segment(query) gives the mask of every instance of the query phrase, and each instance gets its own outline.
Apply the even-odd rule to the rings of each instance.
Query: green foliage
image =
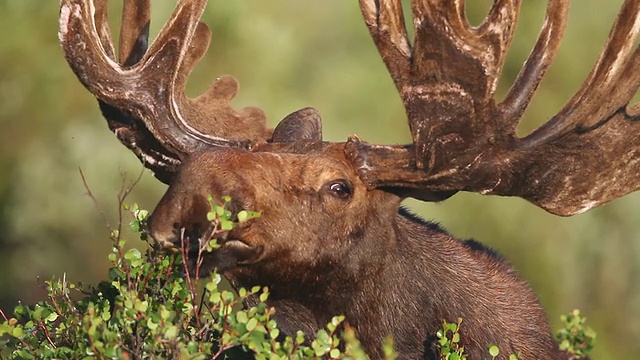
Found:
[[[462,318],[458,318],[456,323],[449,323],[444,321],[441,329],[437,331],[436,335],[438,339],[436,346],[437,346],[441,360],[464,360],[468,358],[464,353],[464,346],[462,346],[460,342],[461,340],[459,331],[462,323]]]
[[[564,327],[556,333],[556,338],[559,342],[560,348],[572,354],[572,359],[577,359],[586,357],[593,348],[595,343],[596,335],[595,331],[585,324],[586,318],[582,316],[579,310],[573,310],[570,314],[560,316],[564,326]]]
[[[223,196],[222,198],[223,204],[218,204],[213,197],[209,195],[207,199],[210,205],[211,209],[207,214],[208,221],[212,222],[213,228],[218,227],[225,232],[233,229],[240,223],[246,222],[251,219],[259,217],[262,213],[246,210],[242,210],[237,213],[237,222],[234,221],[232,212],[227,208],[231,200],[230,196]]]
[[[237,294],[218,288],[222,277],[214,272],[199,292],[196,285],[199,279],[190,275],[183,261],[183,252],[162,251],[150,247],[144,255],[138,248],[125,249],[126,242],[119,237],[120,231],[112,231],[113,248],[107,259],[113,264],[109,271],[109,279],[94,287],[68,283],[65,277],[45,282],[49,300],[30,306],[18,305],[10,318],[1,313],[5,320],[0,326],[0,349],[7,349],[0,356],[8,356],[13,359],[118,359],[141,358],[210,359],[234,358],[235,354],[245,351],[253,353],[256,359],[366,359],[353,330],[343,325],[344,317],[336,316],[308,342],[304,333],[283,337],[273,317],[274,310],[265,303],[269,295],[267,288],[239,289]],[[215,231],[223,231],[223,224],[231,219],[226,207],[229,199],[221,206],[212,206],[210,217]],[[125,207],[132,214],[131,229],[140,232],[143,228],[149,213],[135,206]],[[258,298],[257,305],[249,308],[240,306],[250,297]],[[387,360],[395,358],[391,342],[384,347]],[[259,215],[249,212],[242,222]],[[205,248],[215,248],[215,243]]]
[[[490,345],[488,348],[488,350],[492,360],[498,358],[496,357],[500,354],[500,350],[498,346],[496,345]],[[508,359],[511,360],[517,360],[519,359],[519,355],[517,354],[510,354]]]
[[[559,343],[559,348],[570,353],[572,355],[571,359],[578,359],[586,357],[593,348],[596,334],[591,328],[585,325],[586,318],[582,317],[579,310],[574,310],[570,314],[560,316],[565,326],[557,332],[555,336]],[[461,345],[460,329],[462,322],[462,318],[458,318],[456,323],[449,323],[443,320],[443,324],[436,334],[438,340],[436,344],[439,354],[439,360],[464,360],[468,358],[464,353],[464,346]],[[500,354],[500,350],[498,346],[493,344],[488,346],[489,354],[493,360]],[[518,354],[509,354],[509,360],[519,360]]]

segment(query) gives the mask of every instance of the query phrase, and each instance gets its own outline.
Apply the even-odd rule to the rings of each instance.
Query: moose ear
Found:
[[[303,140],[314,141],[322,141],[322,130],[321,117],[319,113],[315,108],[307,107],[296,111],[286,116],[274,129],[271,141],[277,143],[289,143]]]

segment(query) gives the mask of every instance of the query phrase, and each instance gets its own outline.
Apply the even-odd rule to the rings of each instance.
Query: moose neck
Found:
[[[534,295],[512,269],[493,252],[474,241],[463,242],[452,237],[436,225],[426,222],[400,211],[385,229],[374,226],[369,227],[349,253],[349,262],[316,262],[314,267],[307,264],[289,264],[279,267],[241,268],[226,275],[237,288],[269,284],[270,294],[268,304],[276,309],[275,318],[284,335],[294,335],[299,329],[310,336],[326,326],[334,315],[344,315],[347,323],[358,331],[357,337],[372,358],[382,358],[382,345],[387,335],[394,338],[396,348],[402,359],[435,358],[437,352],[434,348],[435,333],[442,325],[442,321],[455,322],[458,317],[464,317],[466,326],[461,329],[461,337],[477,339],[479,344],[500,344],[505,351],[520,352],[528,358],[560,359],[543,313]],[[503,317],[491,328],[476,324],[477,319],[496,315]],[[469,358],[483,358],[486,354],[483,346],[469,344]],[[512,322],[522,308],[529,309],[523,322]],[[519,338],[518,347],[505,340],[504,333]],[[248,301],[250,306],[258,302],[255,298]],[[471,298],[464,294],[477,294]],[[518,305],[504,307],[500,304]]]
[[[377,357],[382,357],[382,353],[378,354],[385,337],[397,333],[405,324],[395,323],[394,319],[401,319],[403,313],[411,313],[416,310],[406,299],[419,299],[421,290],[416,288],[406,288],[403,280],[412,278],[411,272],[417,270],[407,265],[407,260],[414,250],[397,222],[406,222],[403,215],[394,215],[393,227],[387,224],[384,229],[372,227],[353,243],[357,244],[350,249],[348,261],[320,261],[313,264],[291,264],[287,267],[272,267],[268,264],[261,267],[238,269],[229,274],[225,274],[236,288],[268,284],[270,295],[268,304],[276,308],[276,320],[284,334],[291,335],[301,330],[310,336],[328,324],[333,316],[344,315],[348,324],[358,330],[358,337],[369,353]],[[258,298],[249,299],[247,306],[255,304]]]

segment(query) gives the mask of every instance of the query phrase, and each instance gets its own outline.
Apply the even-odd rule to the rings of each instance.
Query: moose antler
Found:
[[[640,0],[627,0],[623,5],[605,48],[590,75],[576,95],[547,123],[523,139],[516,136],[516,126],[558,48],[566,23],[569,0],[549,0],[543,28],[532,52],[504,101],[496,105],[494,94],[505,56],[512,38],[520,4],[519,0],[496,0],[484,22],[477,27],[470,26],[464,17],[464,0],[413,0],[412,7],[415,37],[412,45],[408,38],[400,0],[360,0],[360,6],[367,26],[404,102],[414,142],[413,146],[372,146],[354,138],[348,145],[348,153],[356,163],[361,176],[371,187],[421,189],[436,191],[465,191],[521,197],[555,214],[570,215],[582,212],[640,188],[640,141],[639,106],[628,106],[640,83],[640,50],[634,47],[640,28]]]
[[[264,141],[271,137],[271,131],[267,128],[264,113],[258,108],[245,108],[239,112],[229,106],[238,89],[238,83],[233,77],[227,76],[217,79],[204,94],[194,99],[187,98],[184,91],[188,76],[207,50],[212,35],[205,24],[198,21],[206,4],[206,0],[180,0],[173,14],[147,52],[150,16],[150,0],[124,0],[121,30],[119,61],[115,57],[107,17],[107,0],[62,0],[59,36],[67,61],[79,79],[97,98],[111,129],[125,145],[131,149],[147,167],[153,170],[161,181],[168,183],[185,156],[202,148],[216,146],[250,147],[252,143]]]
[[[272,131],[266,127],[263,111],[252,107],[236,112],[229,103],[239,89],[236,79],[226,76],[215,81],[205,94],[190,100],[183,92],[189,74],[207,50],[212,34],[199,20],[207,0],[182,0],[148,51],[149,0],[125,0],[118,61],[115,56],[107,20],[107,0],[61,0],[60,40],[68,62],[82,83],[96,96],[112,131],[164,182],[169,183],[183,159],[195,151],[218,147],[243,147],[256,151],[305,152],[325,146],[343,146],[363,180],[372,188],[381,188],[425,200],[443,199],[460,190],[521,197],[553,213],[563,215],[579,213],[640,188],[640,142],[636,138],[640,107],[628,105],[640,84],[640,50],[634,47],[640,28],[640,0],[626,0],[600,58],[582,88],[550,121],[523,139],[516,136],[516,126],[559,47],[568,14],[569,0],[550,0],[542,30],[532,52],[503,102],[497,104],[493,98],[521,5],[519,0],[496,0],[483,24],[472,28],[464,16],[464,0],[412,0],[414,40],[409,42],[400,0],[359,0],[366,24],[404,102],[414,144],[405,146],[371,145],[352,137],[346,144],[321,143],[320,116],[309,107],[289,115]]]

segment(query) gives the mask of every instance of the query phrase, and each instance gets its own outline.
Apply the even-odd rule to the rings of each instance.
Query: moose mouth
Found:
[[[221,273],[230,270],[239,266],[246,266],[257,262],[263,254],[264,250],[264,246],[259,246],[251,245],[232,231],[217,233],[212,237],[212,232],[208,231],[203,234],[198,231],[186,231],[182,230],[179,239],[179,243],[173,244],[181,249],[189,270],[192,275],[197,273],[204,274],[214,271]],[[207,246],[210,240],[216,240],[217,245],[212,248]]]

